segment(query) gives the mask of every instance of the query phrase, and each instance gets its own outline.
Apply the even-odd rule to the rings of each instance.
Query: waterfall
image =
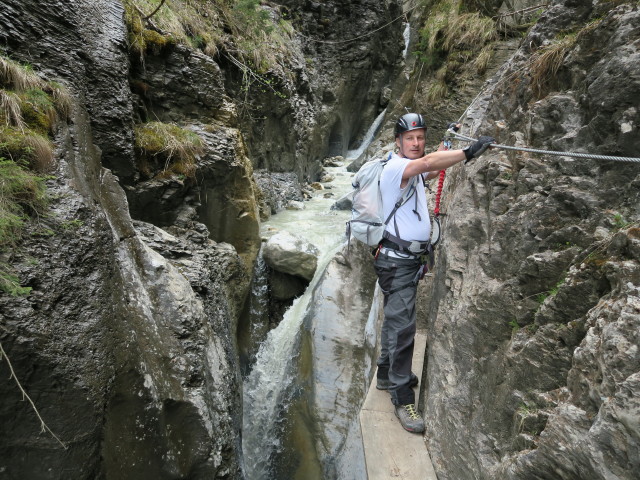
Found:
[[[303,295],[295,300],[277,327],[270,331],[258,351],[253,368],[244,381],[243,392],[243,443],[244,473],[247,480],[273,479],[270,469],[281,448],[282,420],[291,400],[293,382],[292,373],[296,367],[302,323],[309,306],[313,291],[327,265],[343,243],[345,222],[349,215],[348,211],[330,210],[336,198],[350,191],[352,174],[346,171],[346,160],[341,166],[324,168],[334,177],[330,191],[336,196],[327,198],[320,192],[306,203],[304,210],[285,210],[271,217],[268,223],[262,224],[262,232],[266,237],[276,231],[284,230],[305,236],[320,250],[317,269],[313,279]]]
[[[408,50],[409,46],[411,29],[410,28],[410,23],[406,22],[408,23],[404,23],[403,37],[405,43],[405,47],[402,53],[402,57],[406,59],[406,58],[408,54]]]
[[[249,319],[248,338],[246,339],[247,359],[247,363],[250,365],[254,363],[259,345],[266,336],[269,328],[269,313],[268,309],[269,297],[269,290],[267,270],[267,266],[262,256],[262,247],[255,263],[250,293],[249,306]]]
[[[357,159],[366,149],[371,143],[375,137],[378,130],[386,112],[385,108],[378,116],[374,121],[366,133],[362,143],[359,148],[355,150],[351,150],[347,152],[347,159]]]

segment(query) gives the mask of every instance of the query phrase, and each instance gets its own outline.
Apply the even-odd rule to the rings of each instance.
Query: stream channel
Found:
[[[243,441],[244,473],[247,480],[273,480],[273,465],[278,462],[278,455],[282,448],[281,435],[285,427],[286,411],[290,404],[292,395],[293,374],[298,357],[301,326],[309,306],[313,291],[327,265],[346,240],[345,235],[345,223],[350,217],[350,211],[330,210],[335,201],[352,190],[351,182],[354,174],[346,170],[347,166],[361,155],[373,139],[384,117],[384,110],[370,127],[359,149],[348,152],[344,161],[338,167],[325,167],[325,171],[335,179],[327,184],[331,189],[317,191],[311,199],[305,202],[305,210],[285,210],[274,215],[260,227],[262,236],[267,238],[277,232],[285,231],[302,236],[319,249],[318,266],[313,278],[302,296],[296,298],[277,327],[271,330],[259,349],[252,370],[244,380],[243,391]],[[252,294],[252,323],[263,324],[266,301],[266,269],[263,260],[259,258],[255,270]],[[332,192],[332,196],[325,198],[326,192]]]

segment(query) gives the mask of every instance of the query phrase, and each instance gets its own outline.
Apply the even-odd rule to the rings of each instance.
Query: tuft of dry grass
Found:
[[[426,98],[428,102],[433,103],[443,99],[448,95],[449,91],[448,86],[446,82],[441,80],[437,80],[428,87]]]
[[[493,54],[492,44],[498,37],[497,27],[494,20],[477,12],[461,12],[463,5],[455,0],[435,0],[431,6],[430,13],[420,31],[420,38],[417,55],[429,72],[435,72],[436,81],[428,88],[427,99],[430,102],[443,99],[448,93],[450,88],[456,88],[459,82],[460,71],[468,71],[470,66],[481,74],[485,72]]]
[[[31,67],[22,65],[6,57],[0,56],[0,84],[5,85],[14,90],[19,91],[23,91],[42,88],[46,83],[32,71]]]
[[[475,68],[479,74],[484,74],[486,71],[490,61],[493,55],[493,47],[491,44],[487,44],[483,48],[477,56],[473,64]]]
[[[135,131],[135,145],[140,168],[146,176],[153,177],[160,172],[164,177],[173,174],[183,175],[192,178],[195,174],[197,157],[203,153],[205,149],[202,139],[196,134],[175,124],[156,122],[150,122],[136,126]]]
[[[4,157],[19,164],[27,166],[36,171],[43,172],[50,171],[54,164],[53,147],[52,142],[46,137],[33,130],[26,128],[22,130],[15,127],[0,127],[0,157]]]
[[[290,23],[271,15],[266,7],[258,0],[214,0],[206,2],[195,2],[187,0],[167,0],[151,18],[144,18],[159,7],[161,0],[124,0],[125,16],[129,31],[129,41],[131,50],[139,55],[142,61],[146,52],[156,53],[169,43],[178,43],[202,50],[207,55],[216,55],[222,50],[233,55],[244,64],[262,74],[272,70],[282,75],[287,69],[282,67],[290,56],[289,43],[293,30]]]
[[[598,19],[587,24],[577,32],[569,33],[542,47],[531,56],[529,63],[529,67],[531,86],[537,98],[542,98],[553,83],[559,70],[562,65],[567,54],[574,49],[577,43],[585,36],[599,26],[602,20]]]
[[[495,21],[490,18],[481,16],[478,12],[453,16],[447,23],[447,25],[443,32],[443,37],[442,46],[445,51],[457,50],[471,48],[477,49],[497,39],[497,33]]]
[[[22,117],[21,104],[21,98],[14,92],[0,89],[0,118],[3,118],[5,126],[12,126],[17,128],[22,131],[25,129],[26,125]]]

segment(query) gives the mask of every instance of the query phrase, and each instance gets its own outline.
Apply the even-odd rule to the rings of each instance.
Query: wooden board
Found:
[[[375,389],[376,380],[375,375],[360,413],[360,421],[368,476],[368,480],[387,480],[391,479],[414,480],[437,480],[424,439],[422,434],[410,433],[403,429],[394,413],[394,409],[387,391]],[[423,331],[416,333],[413,362],[413,372],[421,378],[426,345],[426,336]]]

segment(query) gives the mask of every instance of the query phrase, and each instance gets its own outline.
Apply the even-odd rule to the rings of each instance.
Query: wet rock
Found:
[[[215,118],[233,119],[233,107],[224,107],[225,99],[222,73],[218,64],[210,57],[196,50],[177,44],[171,44],[163,50],[162,55],[147,55],[142,64],[135,64],[131,74],[133,78],[132,82],[140,82],[144,87],[144,93],[138,97],[140,114],[143,121],[182,122],[191,120],[200,123],[211,121]]]
[[[297,201],[290,201],[287,205],[287,210],[304,210],[305,206],[303,202]]]
[[[302,347],[297,383],[301,393],[288,413],[291,419],[290,435],[285,441],[288,458],[295,459],[281,468],[288,478],[295,478],[296,465],[301,464],[318,471],[318,478],[360,479],[366,470],[359,421],[359,411],[375,367],[377,333],[381,318],[378,314],[378,297],[374,300],[375,277],[368,248],[362,245],[352,245],[350,250],[338,252],[328,265],[314,291],[310,309],[305,316]],[[312,456],[299,447],[300,442],[311,445],[316,454]]]
[[[295,174],[291,173],[271,173],[264,170],[254,170],[254,179],[261,192],[260,199],[260,205],[261,219],[266,220],[270,215],[278,212],[285,208],[292,201],[296,201],[301,202],[304,198],[301,186]]]
[[[637,416],[638,358],[638,264],[631,233],[619,219],[639,219],[636,168],[625,164],[492,151],[466,169],[453,168],[448,172],[443,197],[455,195],[447,209],[428,310],[428,386],[426,391],[425,416],[429,449],[439,479],[480,478],[503,479],[561,478],[568,479],[634,479],[640,460],[637,422],[627,420]],[[637,76],[622,73],[627,80],[623,86],[616,72],[629,72],[626,59],[636,61],[639,13],[627,4],[613,7],[589,29],[582,30],[593,14],[590,5],[567,2],[550,7],[506,66],[487,87],[487,98],[481,94],[468,111],[465,125],[471,135],[495,130],[500,142],[550,149],[637,156],[635,144],[620,127],[634,117],[627,99],[637,98],[640,86]],[[512,81],[515,70],[528,71],[531,48],[557,41],[557,33],[565,28],[582,33],[559,68],[555,84],[552,78],[537,98],[529,85],[516,86]],[[617,32],[632,32],[624,41]],[[618,218],[619,232],[610,222]]]
[[[353,204],[352,193],[350,193],[345,195],[336,201],[331,207],[332,210],[349,210],[351,209]]]
[[[279,272],[301,277],[309,281],[313,276],[317,267],[318,249],[313,245],[300,236],[285,232],[281,232],[272,236],[266,243],[263,248],[263,256],[267,264],[275,270]]]
[[[287,301],[299,296],[303,293],[308,285],[308,282],[297,275],[292,275],[274,270],[269,273],[269,285],[272,298],[277,302]]]
[[[325,167],[339,167],[344,160],[344,157],[340,156],[336,156],[338,157],[331,157],[325,158],[322,162],[322,166]]]

